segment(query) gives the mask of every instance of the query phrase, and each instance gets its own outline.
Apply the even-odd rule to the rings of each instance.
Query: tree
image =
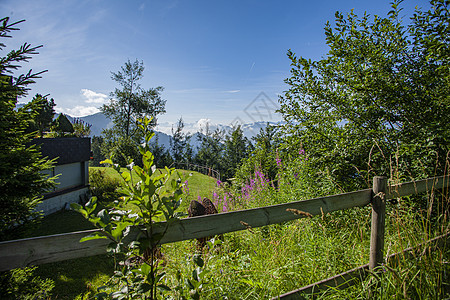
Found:
[[[192,157],[193,153],[192,148],[189,142],[191,137],[189,134],[183,133],[184,123],[181,116],[179,120],[178,120],[176,129],[172,128],[172,138],[170,142],[172,152],[172,156],[175,163],[188,162],[192,161]]]
[[[74,128],[72,124],[67,117],[67,116],[61,113],[55,120],[53,123],[52,128],[52,132],[58,137],[70,136],[75,132]]]
[[[236,171],[241,164],[243,159],[247,158],[249,153],[250,148],[249,146],[250,142],[248,140],[244,135],[240,125],[239,125],[232,128],[225,138],[225,145],[223,157],[223,170],[222,174],[223,178],[229,178],[234,177]]]
[[[5,56],[0,58],[0,162],[0,188],[1,192],[0,199],[0,241],[11,237],[16,225],[20,225],[29,221],[31,216],[37,215],[33,211],[39,200],[39,196],[53,186],[53,182],[42,171],[51,168],[51,162],[42,158],[38,148],[28,145],[33,136],[25,132],[32,116],[29,112],[16,109],[17,97],[26,95],[29,84],[34,83],[35,79],[40,77],[41,72],[37,73],[28,72],[17,77],[12,76],[13,71],[20,68],[20,63],[31,58],[41,46],[33,47],[26,43],[17,50],[12,50]],[[10,31],[19,30],[15,26],[23,21],[9,24],[9,18],[2,18],[0,22],[0,38],[10,38]],[[0,42],[0,50],[7,46]]]
[[[144,67],[143,62],[136,61],[132,63],[128,60],[118,73],[113,73],[111,78],[121,86],[121,89],[117,88],[111,94],[110,103],[102,105],[101,110],[107,117],[111,118],[114,124],[115,134],[126,137],[133,137],[136,133],[136,123],[138,118],[149,117],[153,117],[153,124],[156,124],[156,116],[165,112],[165,100],[161,99],[160,93],[163,91],[163,87],[160,86],[146,90],[141,87],[139,83],[143,76]]]
[[[335,28],[328,23],[325,28],[326,42],[331,49],[323,59],[316,61],[296,56],[290,49],[287,54],[292,62],[291,77],[285,80],[290,89],[280,98],[280,110],[286,123],[284,127],[285,144],[296,150],[303,147],[318,173],[313,178],[320,178],[325,171],[343,188],[348,190],[370,186],[370,178],[375,175],[394,175],[416,178],[425,177],[444,172],[448,158],[450,135],[450,114],[449,21],[448,0],[431,0],[431,10],[424,12],[417,10],[408,24],[403,25],[398,1],[392,2],[392,9],[386,18],[376,16],[372,18],[366,13],[361,19],[352,12],[345,16],[336,12]]]
[[[43,96],[40,94],[36,94],[34,98],[21,109],[28,112],[33,115],[32,124],[30,127],[29,132],[38,130],[38,134],[41,139],[44,135],[44,132],[49,130],[52,123],[55,112],[54,108],[56,105],[53,98],[48,101],[47,96]]]
[[[105,140],[103,152],[106,157],[115,156],[117,162],[124,166],[126,164],[127,158],[131,158],[138,163],[142,160],[140,154],[136,152],[137,146],[143,138],[137,128],[137,119],[147,117],[152,118],[152,125],[156,125],[156,116],[165,112],[165,105],[166,101],[161,98],[160,94],[163,90],[162,86],[145,90],[140,86],[139,82],[142,78],[144,69],[143,62],[136,61],[132,63],[128,60],[118,73],[113,73],[111,78],[119,84],[121,88],[117,88],[111,94],[110,103],[102,106],[101,111],[113,121],[114,126],[110,129],[104,129],[103,134]]]
[[[218,128],[214,131],[209,130],[209,123],[206,126],[205,132],[201,131],[201,135],[198,135],[198,139],[201,143],[194,160],[197,164],[209,167],[222,173],[223,173],[223,156],[224,146],[223,141],[225,134],[224,130]]]
[[[240,182],[245,182],[248,178],[252,177],[255,170],[263,173],[268,179],[273,180],[275,179],[278,171],[277,160],[277,152],[281,145],[280,133],[278,127],[267,124],[266,128],[261,128],[258,134],[253,138],[254,144],[254,148],[250,147],[248,157],[243,160],[242,163],[236,173],[236,176]]]
[[[88,123],[87,123],[82,120],[78,118],[75,118],[72,123],[73,128],[74,130],[73,135],[76,137],[89,137],[89,136],[91,133],[91,129],[92,125]]]
[[[91,145],[93,159],[90,162],[90,166],[94,167],[98,167],[100,166],[100,162],[106,159],[106,157],[102,154],[101,150],[103,146],[103,138],[98,136],[93,136],[92,139],[92,147]]]

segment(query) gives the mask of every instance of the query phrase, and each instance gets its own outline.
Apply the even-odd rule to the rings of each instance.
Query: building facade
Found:
[[[36,208],[37,211],[42,211],[44,216],[70,207],[70,203],[85,201],[87,195],[89,191],[89,162],[91,155],[91,143],[90,138],[65,138],[42,138],[33,140],[33,144],[39,145],[43,156],[52,159],[56,158],[56,162],[52,169],[45,172],[50,176],[58,176],[55,181],[57,184],[53,190],[49,191],[43,195],[44,199]]]

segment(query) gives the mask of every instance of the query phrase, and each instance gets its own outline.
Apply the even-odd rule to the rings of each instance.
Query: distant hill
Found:
[[[100,136],[103,129],[107,129],[112,128],[113,122],[102,113],[100,112],[95,114],[77,118],[87,123],[92,125],[91,130],[91,136]],[[250,139],[258,134],[260,130],[265,128],[267,124],[276,125],[272,122],[256,122],[241,125],[244,136]],[[189,123],[185,125],[184,131],[189,133],[192,136],[190,142],[195,153],[200,146],[202,145],[198,138],[204,134],[200,132],[195,132],[195,128],[194,123]],[[157,138],[159,144],[164,146],[166,149],[170,149],[170,145],[171,135],[161,131],[155,131],[156,136],[153,140],[154,142]],[[225,129],[223,130],[227,131],[233,128],[229,125],[218,124],[210,127],[212,131],[216,128]],[[162,124],[161,129],[165,128],[167,132],[167,128],[171,128],[172,124]],[[67,115],[70,121],[72,121],[76,118]],[[58,113],[55,118],[59,115]]]
[[[91,136],[100,136],[103,129],[107,129],[112,128],[113,124],[113,122],[102,113],[100,112],[95,114],[78,118],[85,122],[92,125],[91,130]]]

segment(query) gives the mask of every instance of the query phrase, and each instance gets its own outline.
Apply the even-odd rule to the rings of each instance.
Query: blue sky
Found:
[[[126,61],[138,59],[144,61],[145,71],[141,85],[145,88],[160,86],[165,88],[162,96],[167,102],[167,113],[159,118],[160,124],[173,124],[181,115],[188,124],[206,122],[228,124],[232,122],[276,121],[281,118],[270,112],[255,114],[275,105],[278,97],[287,87],[282,80],[289,77],[290,63],[285,53],[290,48],[299,56],[318,60],[327,53],[323,28],[327,20],[333,22],[336,10],[346,13],[353,9],[358,16],[366,12],[385,16],[390,9],[389,1],[359,0],[328,1],[155,1],[133,0],[126,1],[98,0],[0,0],[1,17],[8,16],[14,21],[26,19],[25,23],[19,24],[20,31],[13,33],[13,39],[6,39],[7,51],[27,42],[33,45],[43,45],[41,52],[22,67],[23,73],[31,68],[34,72],[47,69],[47,73],[33,85],[29,96],[20,102],[30,100],[35,93],[48,94],[55,99],[57,110],[75,116],[94,114],[117,85],[111,78],[111,71],[117,72]],[[427,1],[409,0],[402,4],[405,9],[402,14],[409,16],[415,6],[428,7]]]

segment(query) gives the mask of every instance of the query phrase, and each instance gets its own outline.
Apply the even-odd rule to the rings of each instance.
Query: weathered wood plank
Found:
[[[172,223],[160,243],[162,244],[222,234],[246,229],[250,226],[254,228],[267,225],[279,223],[304,217],[306,214],[297,215],[285,209],[291,209],[310,214],[315,215],[369,204],[371,197],[371,189],[337,195],[253,209],[205,216],[183,219]],[[86,231],[4,242],[0,242],[0,271],[14,268],[60,261],[70,259],[95,255],[104,253],[109,240],[97,240],[78,243],[81,238],[97,230]],[[155,228],[154,234],[162,232],[164,228]]]
[[[265,207],[232,212],[191,218],[176,221],[167,231],[160,243],[168,243],[197,238],[212,236],[246,229],[250,227],[253,228],[280,223],[305,217],[307,214],[316,215],[325,214],[329,212],[360,206],[364,206],[370,203],[371,197],[371,189],[348,193],[301,201],[287,203]],[[301,213],[298,215],[291,211],[286,209],[296,210]]]
[[[373,190],[372,207],[371,230],[370,249],[369,264],[369,268],[372,270],[378,266],[383,262],[384,252],[384,244],[385,222],[385,212],[386,206],[385,197],[387,189],[387,179],[388,178],[384,177],[377,176],[373,178]]]
[[[272,298],[272,300],[280,299],[287,300],[306,299],[303,295],[308,294],[313,294],[326,291],[330,288],[344,289],[364,280],[368,273],[369,268],[369,264],[365,264],[365,265],[358,267],[323,280],[314,283],[303,287],[300,289],[289,292],[281,295],[277,297]]]
[[[398,184],[389,186],[387,195],[387,199],[391,199],[404,196],[421,193],[423,192],[430,191],[433,189],[437,189],[448,188],[450,185],[450,175],[445,175],[447,176],[442,176],[430,178],[422,180]]]
[[[110,240],[102,239],[80,243],[79,239],[99,230],[90,230],[84,231],[40,237],[9,241],[4,242],[0,242],[0,271],[3,271],[19,267],[23,267],[48,263],[83,257],[96,255],[105,253],[105,250]]]

